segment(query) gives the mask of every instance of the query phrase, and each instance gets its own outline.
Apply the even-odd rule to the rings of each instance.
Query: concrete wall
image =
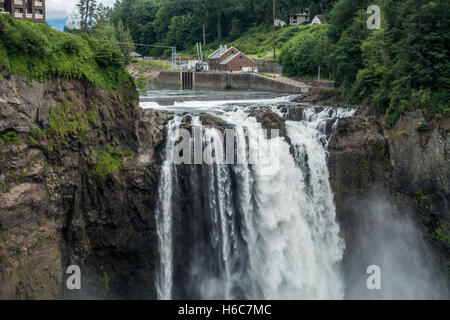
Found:
[[[155,80],[155,83],[159,85],[179,86],[181,89],[181,77],[180,72],[161,71],[159,75]]]
[[[258,72],[260,72],[272,74],[282,74],[282,66],[277,63],[276,62],[262,59],[259,59],[255,60],[255,61],[257,69],[258,67]]]
[[[193,84],[194,88],[202,88],[218,90],[229,89],[234,89],[249,90],[247,89],[274,92],[299,93],[307,92],[308,88],[303,88],[268,78],[249,73],[203,73],[194,73],[193,78]],[[154,83],[161,86],[167,85],[172,86],[181,86],[181,79],[180,72],[162,71]]]

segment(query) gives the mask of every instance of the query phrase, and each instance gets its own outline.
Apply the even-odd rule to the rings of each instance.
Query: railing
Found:
[[[15,12],[14,15],[14,17],[19,18],[23,18],[23,13],[17,12]]]
[[[31,13],[27,13],[26,16],[27,19],[32,19],[33,18],[33,14]]]
[[[23,4],[23,0],[14,0],[14,4],[17,5],[22,5]]]
[[[35,14],[35,19],[44,19],[44,15],[42,14]]]
[[[43,5],[43,2],[41,1],[35,1],[35,6],[40,7],[44,6]]]

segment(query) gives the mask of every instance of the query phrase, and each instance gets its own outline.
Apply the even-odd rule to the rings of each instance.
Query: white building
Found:
[[[310,21],[309,12],[310,14],[309,9],[305,9],[303,12],[296,14],[290,16],[290,24],[291,26],[295,26],[303,24],[308,22],[309,23]]]
[[[319,25],[325,23],[325,16],[323,15],[317,15],[312,19],[311,24],[311,25],[316,26],[314,25]]]
[[[278,19],[275,19],[274,21],[274,25],[277,27],[281,27],[286,26],[286,22],[282,20]]]
[[[132,59],[132,61],[136,61],[143,60],[142,56],[138,53],[136,52],[132,52],[131,51],[130,56]]]

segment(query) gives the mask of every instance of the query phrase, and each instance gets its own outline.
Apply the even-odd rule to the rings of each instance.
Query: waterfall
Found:
[[[225,147],[219,129],[208,127],[201,127],[203,148],[214,150],[213,161],[206,164],[178,168],[172,162],[172,151],[176,144],[182,117],[178,116],[169,123],[166,147],[166,158],[162,167],[159,190],[159,199],[156,217],[159,241],[160,261],[156,284],[159,299],[182,298],[221,299],[343,299],[344,292],[340,268],[344,247],[335,218],[335,211],[326,162],[326,120],[340,116],[336,110],[328,109],[317,113],[310,109],[305,110],[304,120],[298,122],[286,121],[289,144],[284,137],[267,137],[260,124],[241,107],[230,111],[220,112],[216,115],[234,130],[235,153],[248,159],[250,155],[257,155],[257,162],[224,163]],[[173,196],[175,188],[178,195],[181,189],[187,194],[179,196],[188,199],[181,204],[176,203]],[[173,237],[173,217],[179,217],[180,231]],[[191,186],[176,189],[176,183],[182,183],[182,176]],[[193,126],[201,124],[198,116],[190,120]]]
[[[179,127],[181,123],[181,117],[175,117],[168,125],[168,131],[165,149],[165,159],[162,166],[158,192],[158,203],[156,213],[156,221],[160,258],[159,265],[157,270],[156,285],[158,299],[166,300],[171,299],[172,281],[172,218],[172,188],[173,180],[176,174],[176,167],[172,162],[173,150],[178,137]]]

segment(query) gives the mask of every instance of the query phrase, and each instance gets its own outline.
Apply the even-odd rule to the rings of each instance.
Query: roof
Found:
[[[317,18],[322,22],[325,22],[325,16],[323,15],[316,15],[314,18],[314,19]]]
[[[219,64],[224,65],[226,64],[232,60],[237,56],[242,53],[239,52],[233,55],[231,55],[224,60]]]
[[[208,59],[217,59],[221,56],[227,52],[232,49],[237,50],[235,51],[240,52],[233,46],[231,47],[226,49],[223,47],[218,49],[210,55],[209,54]],[[220,50],[222,49],[223,51]]]
[[[220,65],[225,65],[227,64],[238,56],[241,55],[245,56],[245,57],[251,61],[256,64],[255,61],[254,61],[248,57],[248,56],[243,53],[238,51],[236,54],[232,55],[231,55],[221,62]]]
[[[290,15],[291,16],[300,16],[309,15],[309,8],[305,8],[304,11],[303,11],[299,13]]]
[[[130,55],[133,56],[137,57],[137,56],[141,57],[141,55],[139,53],[135,52],[131,52]]]

